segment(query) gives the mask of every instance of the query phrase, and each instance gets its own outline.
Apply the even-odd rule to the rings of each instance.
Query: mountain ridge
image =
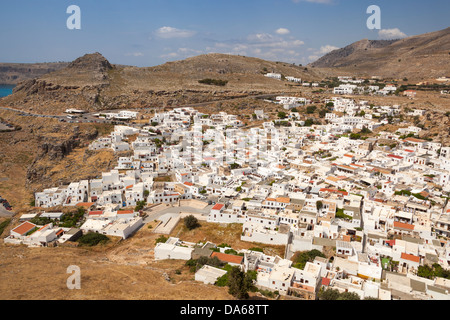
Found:
[[[285,82],[263,76],[269,72],[277,72],[287,76],[299,77],[307,80],[320,79],[313,71],[304,67],[288,63],[267,61],[257,58],[214,53],[197,56],[183,60],[175,61],[152,67],[140,67],[113,65],[99,53],[85,55],[73,61],[67,67],[31,80],[20,82],[14,90],[12,95],[2,99],[1,103],[12,107],[39,110],[45,113],[61,112],[74,106],[90,111],[94,111],[124,108],[139,108],[151,105],[164,106],[187,104],[225,99],[230,96],[280,92],[291,89]],[[226,81],[226,86],[216,86],[199,83],[199,80],[210,78]]]
[[[360,76],[366,76],[375,75],[387,78],[409,78],[417,80],[422,80],[450,75],[450,27],[445,29],[441,30],[394,40],[372,40],[364,39],[351,44],[343,48],[335,50],[320,58],[307,66],[314,68],[325,69],[336,72],[345,72]]]

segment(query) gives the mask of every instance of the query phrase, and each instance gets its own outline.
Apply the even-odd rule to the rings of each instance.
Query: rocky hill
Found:
[[[24,81],[17,85],[12,95],[0,100],[1,104],[19,108],[32,108],[44,113],[60,113],[67,109],[75,107],[92,111],[122,108],[136,108],[152,106],[168,106],[180,104],[187,104],[224,99],[231,96],[278,92],[290,89],[287,82],[266,78],[264,73],[274,72],[309,80],[318,79],[318,75],[303,67],[281,62],[272,62],[254,58],[221,54],[206,54],[181,61],[171,62],[159,66],[143,68],[113,65],[99,53],[93,53],[77,59],[64,68],[35,79]],[[198,83],[203,79],[214,79],[226,81],[225,87]]]
[[[369,40],[365,39],[354,43],[344,48],[333,51],[311,64],[310,67],[327,70],[331,73],[349,73],[354,75],[367,76],[377,75],[387,78],[401,79],[405,77],[412,80],[425,80],[450,75],[450,27],[443,30],[410,37],[398,40]]]
[[[336,68],[352,66],[352,62],[351,58],[359,53],[364,51],[368,51],[374,49],[379,49],[384,48],[394,43],[399,40],[372,40],[364,39],[359,41],[340,49],[337,49],[329,53],[322,57],[318,60],[311,64],[311,66],[321,68]]]

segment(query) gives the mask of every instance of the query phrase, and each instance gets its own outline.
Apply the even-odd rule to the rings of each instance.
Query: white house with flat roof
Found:
[[[201,282],[205,284],[210,284],[214,285],[218,278],[219,278],[226,274],[228,272],[225,270],[216,268],[208,265],[204,265],[202,268],[195,273],[195,280]]]
[[[187,247],[181,246],[182,242],[177,238],[170,238],[164,243],[161,242],[156,245],[154,252],[155,260],[165,260],[169,259],[178,260],[190,260],[192,253],[194,249],[193,247]]]

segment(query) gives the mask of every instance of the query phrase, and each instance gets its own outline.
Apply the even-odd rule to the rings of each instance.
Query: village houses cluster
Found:
[[[325,116],[326,124],[305,125],[305,114],[289,112],[286,126],[280,126],[278,121],[266,121],[261,126],[242,130],[243,123],[235,116],[224,112],[208,115],[191,108],[178,108],[154,115],[145,127],[117,126],[110,135],[97,139],[88,147],[92,150],[108,149],[114,152],[129,151],[133,155],[119,158],[116,168],[96,179],[85,180],[35,193],[35,206],[41,208],[88,205],[87,221],[80,228],[82,232],[95,232],[127,238],[144,224],[138,212],[129,209],[143,201],[149,204],[175,204],[184,199],[198,199],[212,203],[206,220],[211,223],[242,223],[241,240],[255,243],[286,246],[284,258],[246,250],[239,256],[210,251],[224,261],[258,272],[257,285],[263,288],[314,300],[322,286],[357,293],[362,297],[385,299],[405,295],[409,297],[428,299],[449,299],[450,282],[442,278],[428,279],[417,276],[418,267],[427,264],[438,264],[446,270],[450,266],[450,207],[448,200],[450,189],[450,147],[415,137],[423,129],[410,125],[395,132],[380,132],[375,138],[352,138],[349,133],[355,130],[373,130],[387,123],[385,116],[396,116],[402,111],[399,106],[371,106],[367,102],[335,97],[324,102],[332,106]],[[38,226],[27,221],[12,230],[7,242],[44,245],[52,241],[63,241],[76,232],[51,225]],[[155,249],[155,259],[191,259],[196,250],[215,245],[207,243],[200,247],[171,237],[167,242],[158,244]],[[307,263],[303,270],[293,267],[290,258],[298,251],[323,250],[327,248],[335,250],[333,259],[318,258]],[[223,274],[223,270],[205,266],[196,278],[211,284]],[[298,105],[306,105],[311,102],[303,98],[279,97],[276,101],[289,110]],[[255,110],[258,119],[268,119],[263,110]],[[425,110],[410,110],[411,115],[424,115]],[[161,181],[156,178],[173,175],[173,181]]]

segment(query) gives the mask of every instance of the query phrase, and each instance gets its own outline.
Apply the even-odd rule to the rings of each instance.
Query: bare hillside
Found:
[[[143,68],[112,65],[99,52],[80,57],[65,68],[35,79],[25,81],[18,84],[13,94],[1,100],[2,104],[19,108],[32,108],[44,113],[62,112],[66,109],[76,107],[92,111],[122,108],[138,108],[152,106],[167,106],[179,104],[187,104],[224,99],[231,96],[279,92],[291,89],[286,81],[275,80],[265,77],[265,73],[274,72],[309,80],[319,79],[317,75],[303,67],[281,62],[272,62],[254,58],[221,54],[209,54],[169,63],[154,67]],[[224,80],[226,84],[222,86],[202,84],[198,81],[204,79]]]
[[[435,32],[414,36],[398,40],[375,41],[365,39],[352,44],[344,48],[336,50],[326,55],[310,65],[318,72],[322,72],[327,69],[329,73],[349,73],[362,76],[368,76],[375,75],[394,79],[406,78],[414,80],[425,80],[450,75],[450,28]]]

